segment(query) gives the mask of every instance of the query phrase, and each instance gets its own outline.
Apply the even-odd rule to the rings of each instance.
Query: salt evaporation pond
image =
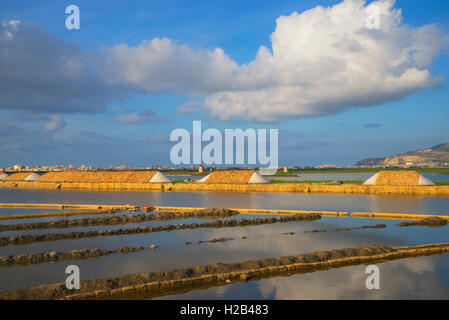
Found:
[[[84,260],[65,260],[57,262],[23,266],[0,267],[0,291],[50,283],[64,282],[66,278],[65,269],[70,263],[79,266],[82,278],[103,278],[150,271],[158,271],[207,264],[233,262],[376,244],[392,246],[413,245],[442,242],[449,242],[448,226],[437,228],[430,228],[419,226],[405,228],[397,226],[400,221],[392,220],[325,217],[318,221],[226,228],[210,228],[139,234],[32,243],[24,245],[0,247],[0,255],[62,251],[77,249],[114,249],[124,246],[143,246],[158,245],[158,249],[125,254],[117,254]],[[378,264],[381,274],[381,290],[367,290],[365,286],[365,265],[347,267],[285,277],[280,276],[261,280],[191,291],[183,294],[160,297],[164,299],[342,299],[350,298],[365,299],[449,298],[449,254],[392,261]],[[111,204],[155,205],[178,206],[316,210],[436,214],[445,215],[449,213],[449,197],[439,197],[333,194],[272,193],[140,192],[71,191],[51,190],[0,189],[0,202]],[[154,221],[135,224],[60,229],[30,230],[26,233],[57,233],[83,229],[102,230],[146,225],[203,222],[200,218],[175,221]],[[385,223],[387,228],[335,232],[335,228],[378,224]],[[201,241],[225,237],[236,239],[219,243],[196,243]],[[30,213],[30,209],[0,209],[0,215],[6,210],[18,213]],[[328,229],[323,233],[303,233],[315,229]],[[0,233],[2,237],[20,233],[8,231]],[[61,218],[33,218],[34,222]],[[24,221],[12,220],[7,223],[23,223]],[[238,215],[246,218],[255,216],[249,215]],[[39,209],[34,212],[52,211]]]

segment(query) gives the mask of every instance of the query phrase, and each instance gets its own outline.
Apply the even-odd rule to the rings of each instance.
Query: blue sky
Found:
[[[192,120],[202,120],[204,127],[223,128],[279,128],[279,160],[281,165],[314,165],[326,163],[350,165],[363,158],[380,157],[448,142],[449,90],[447,83],[449,64],[447,38],[449,31],[449,2],[442,1],[397,0],[393,8],[402,9],[400,27],[408,30],[395,30],[409,42],[396,48],[397,38],[389,39],[377,49],[389,48],[392,59],[412,50],[423,53],[424,58],[408,58],[400,72],[393,65],[372,79],[373,85],[409,69],[429,70],[429,77],[418,83],[402,79],[397,92],[375,91],[369,81],[358,89],[357,79],[335,67],[335,78],[348,81],[323,83],[323,77],[308,82],[309,78],[324,71],[319,66],[327,61],[319,50],[321,44],[326,52],[325,34],[333,34],[325,22],[312,26],[316,19],[325,17],[325,11],[317,10],[316,6],[331,7],[342,1],[97,1],[18,1],[0,0],[0,21],[20,20],[20,26],[3,26],[18,41],[9,47],[8,38],[0,48],[5,52],[0,67],[0,93],[2,84],[11,97],[0,101],[0,168],[17,163],[35,165],[51,164],[107,166],[125,164],[141,165],[170,164],[168,135],[175,128],[192,129]],[[145,46],[141,41],[151,41],[156,38],[167,39],[174,60],[154,58],[156,49]],[[79,5],[81,15],[81,30],[66,30],[65,25],[65,7],[71,4]],[[243,66],[256,62],[261,45],[279,57],[272,71],[265,59],[248,74]],[[286,88],[298,88],[288,100],[300,99],[306,94],[310,104],[277,105],[274,96],[285,97]],[[72,72],[81,72],[75,80],[52,61],[65,57],[81,63],[81,67],[70,65]],[[355,68],[369,67],[364,58],[368,52],[361,51],[356,58]],[[328,98],[303,88],[320,90],[342,92],[343,98],[334,93]],[[86,101],[63,96],[67,91],[90,96]],[[223,63],[211,53],[218,47],[230,62]],[[373,54],[373,59],[383,59],[385,64],[392,63],[389,55]],[[425,25],[433,25],[438,31],[419,32],[415,30]],[[305,40],[302,36],[309,22],[314,34]],[[335,60],[345,66],[354,62],[338,55]],[[235,109],[229,107],[241,98],[248,104]],[[266,94],[266,108],[260,106],[259,93]],[[30,89],[37,88],[29,100],[21,99]],[[354,31],[354,38],[362,43],[372,38],[362,38]],[[154,78],[153,69],[159,70],[165,79]],[[9,60],[11,48],[17,50],[12,64]],[[33,50],[41,51],[43,58],[36,60]],[[311,8],[315,20],[304,14]],[[150,58],[164,63],[146,64]],[[259,81],[267,69],[271,75]],[[281,49],[273,50],[273,39]],[[368,80],[370,72],[359,74]],[[387,32],[377,39],[389,37]],[[123,44],[123,56],[118,47]],[[219,106],[224,97],[230,98]],[[235,82],[240,75],[244,81]],[[245,87],[242,97],[240,86]]]

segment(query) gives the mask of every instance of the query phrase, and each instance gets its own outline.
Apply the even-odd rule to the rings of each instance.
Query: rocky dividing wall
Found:
[[[288,216],[282,216],[262,218],[237,219],[225,220],[215,220],[208,222],[184,224],[174,224],[155,226],[145,226],[130,228],[86,231],[62,233],[32,234],[28,235],[19,235],[0,238],[0,246],[20,245],[38,242],[43,242],[73,239],[77,239],[95,237],[114,236],[169,231],[202,228],[221,228],[228,227],[251,226],[266,224],[305,221],[313,221],[321,218],[320,214],[309,213],[311,214],[303,214]]]

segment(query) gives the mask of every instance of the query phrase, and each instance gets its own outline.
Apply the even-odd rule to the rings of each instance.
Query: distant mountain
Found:
[[[356,163],[356,166],[378,166],[382,164],[385,159],[386,158],[370,158],[362,160],[361,160]]]
[[[357,162],[356,166],[362,166],[401,167],[426,167],[445,166],[449,166],[449,140],[448,142],[426,149],[420,149],[390,156],[385,158],[374,158],[362,160]]]

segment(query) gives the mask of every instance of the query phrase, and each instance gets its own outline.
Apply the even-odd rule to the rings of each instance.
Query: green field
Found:
[[[368,172],[391,171],[408,171],[413,170],[422,173],[432,173],[449,174],[449,168],[327,168],[325,169],[289,169],[289,174],[293,173],[364,173]],[[278,173],[279,177],[284,175],[282,173]]]
[[[332,182],[334,180],[306,180],[302,181],[298,180],[270,180],[270,183],[281,183],[279,184],[286,183],[290,183],[309,184],[328,184]],[[343,179],[342,184],[363,184],[364,181],[360,180],[344,180]]]
[[[449,185],[449,181],[432,181],[437,185],[442,186]]]

